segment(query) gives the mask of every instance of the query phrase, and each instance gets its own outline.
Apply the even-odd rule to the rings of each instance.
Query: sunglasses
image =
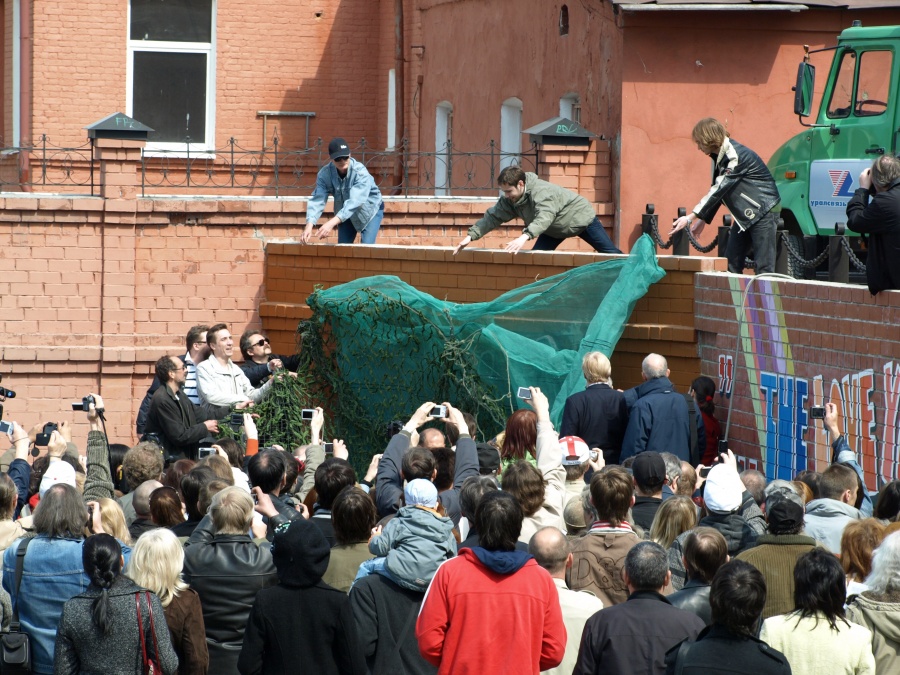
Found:
[[[347,157],[335,157],[333,161],[337,163],[337,162],[341,162],[341,163],[349,161],[350,157],[346,156]]]
[[[255,346],[260,347],[264,346],[266,344],[270,344],[270,342],[268,338],[261,338],[256,344],[255,342]]]

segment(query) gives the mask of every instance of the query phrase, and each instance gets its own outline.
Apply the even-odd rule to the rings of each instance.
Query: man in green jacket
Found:
[[[511,166],[502,170],[498,178],[498,183],[503,195],[493,207],[487,210],[484,217],[468,230],[468,235],[455,249],[454,256],[473,241],[480,238],[501,224],[520,217],[526,224],[523,234],[506,245],[504,250],[516,254],[529,239],[536,239],[532,250],[555,250],[564,239],[577,236],[587,242],[597,251],[603,253],[621,253],[608,236],[587,199],[566,189],[538,178],[536,174],[526,173],[516,166]]]

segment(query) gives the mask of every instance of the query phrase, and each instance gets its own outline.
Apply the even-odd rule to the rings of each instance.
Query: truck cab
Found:
[[[781,216],[789,233],[796,236],[826,236],[835,234],[835,224],[846,222],[846,204],[857,188],[859,174],[884,153],[897,153],[900,142],[900,113],[898,109],[900,74],[896,53],[900,40],[900,27],[863,27],[854,22],[854,26],[843,31],[839,37],[832,61],[817,115],[812,123],[805,120],[812,112],[815,75],[815,66],[809,62],[810,51],[798,69],[794,110],[806,128],[775,151],[768,164],[781,195]]]

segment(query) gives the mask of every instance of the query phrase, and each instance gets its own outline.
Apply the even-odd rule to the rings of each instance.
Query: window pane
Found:
[[[845,52],[842,56],[827,112],[828,118],[844,118],[849,117],[852,105],[852,93],[856,56],[855,52]]]
[[[205,143],[207,55],[151,52],[134,52],[133,117],[155,130],[149,136],[150,142],[184,142],[189,135],[192,143]]]
[[[212,12],[212,0],[131,0],[130,40],[178,41],[185,42],[211,42]]]
[[[856,99],[856,116],[874,116],[883,114],[887,108],[891,81],[892,57],[891,51],[871,51],[860,54],[860,61]]]

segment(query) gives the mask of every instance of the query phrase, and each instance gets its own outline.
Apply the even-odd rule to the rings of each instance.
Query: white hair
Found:
[[[884,594],[890,591],[900,590],[900,532],[894,532],[884,539],[873,553],[872,562],[872,570],[865,582],[871,592],[875,594]]]

